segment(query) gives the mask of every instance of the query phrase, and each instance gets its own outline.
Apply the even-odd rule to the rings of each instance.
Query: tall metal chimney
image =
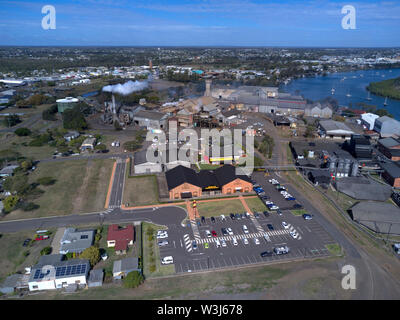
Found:
[[[211,79],[207,79],[205,80],[206,84],[206,87],[205,96],[210,97],[211,95],[211,87],[212,81]]]

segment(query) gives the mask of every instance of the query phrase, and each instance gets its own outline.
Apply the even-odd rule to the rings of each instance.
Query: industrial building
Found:
[[[141,110],[134,114],[133,120],[134,124],[139,126],[141,127],[145,127],[149,130],[150,129],[161,129],[166,128],[167,121],[168,115],[160,112],[144,110]]]
[[[354,134],[354,132],[349,128],[344,123],[332,120],[325,120],[319,122],[319,132],[320,136],[324,138],[337,139],[350,139],[352,134]]]
[[[378,132],[382,138],[391,137],[397,135],[395,136],[400,136],[400,122],[394,119],[387,116],[383,116],[375,120],[374,129],[374,131]]]
[[[370,139],[363,135],[359,135],[353,134],[351,137],[349,144],[349,150],[350,152],[355,158],[360,159],[364,159],[364,160],[373,158],[372,157],[372,146],[370,142]]]
[[[252,184],[250,179],[247,175],[241,174],[237,175],[234,166],[229,165],[225,165],[215,170],[203,170],[198,173],[191,169],[181,166],[175,168],[166,172],[166,176],[170,199],[180,199],[200,197],[204,195],[225,194],[244,193],[252,192]]]
[[[71,109],[77,105],[79,101],[77,98],[69,97],[65,97],[67,98],[56,100],[57,105],[59,114],[60,113],[63,113],[65,110],[70,109]]]
[[[378,140],[377,146],[379,151],[383,153],[386,157],[393,161],[400,161],[400,143],[399,139],[395,139],[391,137],[387,138],[385,138]]]
[[[375,120],[379,118],[379,116],[375,114],[371,113],[365,113],[360,116],[362,124],[366,127],[367,130],[373,130],[375,125]]]

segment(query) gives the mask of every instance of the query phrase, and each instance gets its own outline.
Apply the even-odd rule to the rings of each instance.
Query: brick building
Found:
[[[387,138],[381,139],[378,142],[378,149],[387,157],[393,161],[400,161],[400,141],[391,137]]]
[[[200,197],[204,195],[219,193],[225,194],[242,193],[247,193],[252,191],[252,184],[250,178],[243,174],[236,175],[235,167],[231,165],[225,165],[215,170],[203,170],[198,173],[192,169],[187,168],[182,166],[178,166],[166,172],[166,176],[170,199],[180,199]]]

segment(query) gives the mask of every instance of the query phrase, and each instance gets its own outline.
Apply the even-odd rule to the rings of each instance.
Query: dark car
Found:
[[[216,222],[214,221],[216,221],[214,217],[211,217],[211,222],[214,223]]]
[[[270,197],[265,195],[259,197],[263,200],[267,200],[271,198]]]
[[[200,221],[197,221],[197,225],[200,226],[201,226],[201,225]]]
[[[260,214],[257,212],[254,213],[255,218],[259,219],[260,218]]]
[[[23,243],[24,248],[25,247],[29,245],[29,243],[33,240],[29,238],[27,239],[25,239]]]
[[[240,214],[238,213],[236,213],[235,216],[236,219],[239,220],[240,220]]]
[[[246,218],[245,217],[245,216],[242,212],[240,215],[241,220],[242,219]]]
[[[273,229],[274,231],[274,228],[272,224],[267,224],[268,229],[272,231]]]
[[[302,205],[298,204],[293,205],[293,208],[296,209],[301,209],[302,207]]]
[[[269,217],[269,215],[268,211],[264,211],[263,213],[265,217]]]
[[[279,209],[278,208],[277,213],[278,215],[282,215],[283,214],[281,210]]]
[[[221,231],[224,236],[227,236],[228,234],[227,230],[225,229],[227,228],[221,228]]]
[[[205,217],[203,215],[201,218],[201,222],[204,223],[205,223]]]
[[[303,218],[306,220],[311,220],[312,218],[313,217],[309,214],[303,214]]]
[[[268,257],[273,255],[273,252],[267,251],[263,252],[259,255],[264,258],[264,257]]]
[[[233,220],[235,220],[235,216],[232,212],[230,215],[230,218]]]

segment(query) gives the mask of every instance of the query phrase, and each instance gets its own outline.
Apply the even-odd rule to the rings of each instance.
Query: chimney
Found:
[[[112,95],[112,113],[116,114],[114,113],[116,113],[115,98],[113,94]]]
[[[211,87],[212,81],[211,79],[207,79],[205,80],[206,84],[206,87],[205,96],[210,97],[211,95]]]

